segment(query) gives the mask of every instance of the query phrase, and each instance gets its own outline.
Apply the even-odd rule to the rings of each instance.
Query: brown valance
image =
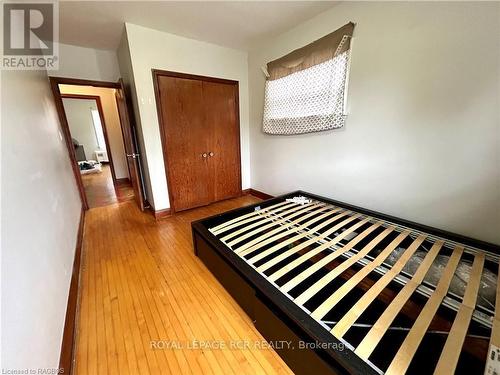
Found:
[[[333,32],[301,48],[297,49],[286,55],[267,64],[267,68],[269,75],[268,79],[273,80],[284,77],[293,73],[303,70],[331,59],[337,55],[346,51],[350,48],[350,40],[352,36],[355,24],[351,22]]]

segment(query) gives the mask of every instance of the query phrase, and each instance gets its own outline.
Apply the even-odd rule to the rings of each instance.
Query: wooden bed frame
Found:
[[[192,223],[194,249],[196,254],[218,279],[254,322],[257,328],[270,343],[289,341],[292,347],[274,347],[278,353],[295,373],[300,374],[375,374],[432,373],[439,374],[488,372],[500,363],[494,353],[500,345],[500,308],[477,304],[482,273],[486,269],[498,275],[499,246],[440,230],[300,191],[288,194],[201,220]],[[461,259],[471,263],[470,276],[466,281],[463,296],[452,293],[449,287]],[[447,258],[446,264],[434,285],[424,278],[438,256]],[[403,267],[421,249],[427,250],[421,262],[412,274]],[[387,263],[387,258],[397,249],[403,253],[391,264]],[[307,204],[289,200],[300,196],[306,198]],[[500,302],[500,293],[497,287],[495,300]]]

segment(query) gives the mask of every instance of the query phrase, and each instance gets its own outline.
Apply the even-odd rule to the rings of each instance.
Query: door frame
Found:
[[[142,170],[141,157],[141,153],[135,120],[133,116],[133,103],[130,101],[132,94],[127,95],[127,88],[124,83],[122,78],[119,78],[117,82],[119,87],[115,92],[115,97],[121,128],[129,175],[130,182],[134,190],[134,197],[137,204],[141,211],[150,208],[146,195],[146,189]],[[131,157],[133,162],[129,161]],[[131,168],[132,163],[134,167]],[[135,156],[129,155],[134,154]]]
[[[100,96],[93,95],[79,94],[61,94],[61,99],[74,99],[91,100],[95,100],[102,126],[106,148],[110,165],[111,172],[113,183],[116,186],[118,182],[116,176],[114,165],[112,157],[112,153],[109,141],[106,125],[102,104]],[[71,134],[71,129],[69,129],[69,130]]]
[[[55,102],[56,109],[61,127],[63,137],[64,137],[71,165],[80,196],[83,209],[88,211],[89,207],[81,174],[78,165],[69,127],[62,100],[65,95],[78,95],[76,94],[62,94],[59,89],[60,84],[84,86],[104,88],[123,89],[119,82],[101,81],[62,77],[53,76],[49,76],[49,81]],[[106,143],[108,150],[108,157],[110,160],[110,164],[112,159],[106,132],[104,131]],[[120,118],[120,125],[123,137],[123,124]],[[103,131],[105,129],[103,118],[100,111],[101,120],[103,124]],[[114,165],[112,171],[112,175],[114,175]],[[112,182],[115,184],[115,175]],[[99,99],[98,103],[100,103],[100,96]]]
[[[152,76],[155,95],[156,106],[157,112],[164,164],[167,186],[169,193],[170,212],[173,214],[175,211],[174,201],[170,182],[172,179],[169,172],[168,163],[169,158],[166,147],[167,143],[166,135],[164,130],[167,123],[164,119],[162,113],[160,90],[158,82],[159,77],[164,76],[176,78],[180,78],[225,84],[233,85],[236,86],[235,109],[237,129],[237,135],[239,167],[240,171],[239,185],[240,195],[242,190],[241,156],[241,142],[240,119],[239,92],[239,81],[213,77],[164,70],[158,69],[152,69]]]

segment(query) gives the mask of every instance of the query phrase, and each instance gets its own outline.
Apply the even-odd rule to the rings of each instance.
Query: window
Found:
[[[102,150],[106,150],[106,147],[104,135],[101,121],[99,111],[94,109],[91,109],[91,113],[95,132],[98,146]]]
[[[268,64],[269,76],[266,82],[263,124],[263,131],[269,134],[299,134],[333,129],[343,127],[345,120],[344,108],[349,55],[349,42],[346,43],[352,33],[353,24],[349,24],[335,32],[313,43],[282,58]],[[349,33],[345,28],[352,25]]]

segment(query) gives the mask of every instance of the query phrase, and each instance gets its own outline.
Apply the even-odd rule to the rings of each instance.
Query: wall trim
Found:
[[[149,209],[154,218],[158,221],[159,220],[172,216],[173,212],[172,212],[171,208],[162,209],[160,210],[156,210],[151,206]],[[252,195],[259,198],[264,200],[272,198],[274,198],[274,196],[258,190],[250,188],[251,189],[248,189],[242,190],[242,195]]]
[[[155,210],[152,206],[150,209],[150,210],[153,216],[157,221],[171,216],[172,214],[172,210],[169,208],[159,210]]]
[[[130,178],[128,177],[124,177],[126,178],[117,178],[116,180],[116,184],[119,185],[124,185],[131,184]]]
[[[250,188],[242,191],[242,194],[245,195],[252,195],[259,198],[264,200],[274,198],[274,196],[264,192],[251,188]]]
[[[79,309],[79,300],[81,260],[81,256],[83,244],[84,225],[85,217],[85,208],[82,206],[79,225],[77,234],[74,260],[67,305],[61,350],[59,364],[59,369],[63,369],[65,374],[72,374],[73,360],[76,338],[77,312]]]

